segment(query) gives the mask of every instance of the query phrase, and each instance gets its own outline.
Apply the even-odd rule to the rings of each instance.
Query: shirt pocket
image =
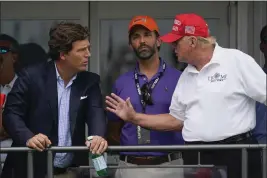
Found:
[[[207,87],[208,91],[218,93],[223,92],[227,89],[226,86],[226,81],[214,81],[216,82],[212,82],[208,83]],[[229,87],[231,87],[230,85]]]

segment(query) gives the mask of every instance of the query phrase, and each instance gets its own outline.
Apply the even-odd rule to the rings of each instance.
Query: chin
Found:
[[[140,58],[141,61],[146,61],[152,58]]]
[[[182,58],[177,57],[177,61],[181,62],[186,63],[186,60]]]
[[[87,69],[87,66],[83,66],[85,67],[81,67],[77,70],[80,72],[85,71],[87,71],[88,67]]]

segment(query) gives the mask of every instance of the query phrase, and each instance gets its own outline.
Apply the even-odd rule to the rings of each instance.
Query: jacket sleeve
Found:
[[[97,81],[89,88],[88,95],[89,97],[87,101],[87,112],[86,119],[88,127],[88,135],[95,135],[103,137],[105,137],[107,126],[107,122],[104,108],[103,107],[103,100],[101,90],[99,85],[100,83],[100,78],[97,74]]]
[[[26,114],[29,106],[30,96],[30,77],[26,70],[23,70],[20,74],[18,78],[15,82],[13,87],[10,93],[8,94],[6,103],[5,108],[3,114],[3,124],[4,128],[6,131],[16,144],[22,145],[26,145],[27,140],[34,136],[34,135],[27,127],[25,123],[26,119]]]

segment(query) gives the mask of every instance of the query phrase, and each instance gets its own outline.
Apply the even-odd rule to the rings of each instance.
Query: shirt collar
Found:
[[[57,77],[57,80],[63,80],[60,75],[57,68],[56,63],[55,64],[56,73]],[[77,76],[77,73],[75,76],[74,75],[70,81],[70,82],[74,82],[72,81],[75,80]]]
[[[163,64],[164,60],[160,57],[159,59],[160,61],[160,65],[157,73],[159,74],[159,73],[163,72]],[[144,74],[140,73],[139,67],[139,63],[137,62],[135,70],[136,70],[138,75],[142,75]]]
[[[209,63],[206,64],[205,67],[212,64],[216,64],[220,65],[221,59],[222,58],[218,57],[220,52],[222,51],[222,47],[219,46],[217,42],[215,45],[215,47],[213,53],[213,55]],[[188,64],[187,68],[187,72],[194,73],[199,73],[193,65],[189,64]]]
[[[4,87],[7,87],[11,89],[13,86],[15,82],[18,77],[16,74],[15,75],[11,82],[10,83],[5,85]]]

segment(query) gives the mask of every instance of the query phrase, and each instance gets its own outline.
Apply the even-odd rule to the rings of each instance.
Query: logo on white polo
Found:
[[[213,75],[208,77],[208,80],[211,82],[218,82],[223,81],[227,79],[227,74],[222,74],[218,72],[217,72]]]

